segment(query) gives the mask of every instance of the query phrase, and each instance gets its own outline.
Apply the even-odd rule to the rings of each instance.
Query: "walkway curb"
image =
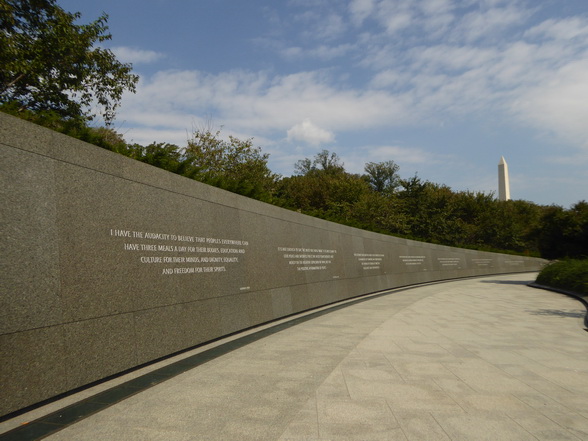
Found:
[[[584,305],[587,310],[587,313],[584,318],[584,326],[586,331],[588,331],[588,296],[583,295],[579,293],[572,291],[548,286],[539,284],[534,282],[527,285],[534,288],[546,290],[563,294],[576,299],[580,301]]]

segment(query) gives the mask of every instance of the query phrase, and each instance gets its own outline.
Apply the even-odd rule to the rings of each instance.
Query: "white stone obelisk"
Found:
[[[501,156],[501,159],[498,165],[498,197],[500,201],[506,201],[511,199],[510,194],[510,186],[509,181],[508,166],[503,156]]]

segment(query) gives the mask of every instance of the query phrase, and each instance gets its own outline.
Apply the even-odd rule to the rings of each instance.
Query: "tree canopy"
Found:
[[[56,119],[54,114],[24,111],[19,116],[113,151],[183,176],[250,197],[331,221],[381,233],[451,246],[531,255],[554,259],[565,257],[584,258],[588,257],[588,202],[580,201],[569,209],[554,205],[543,206],[524,200],[498,201],[492,193],[451,190],[448,186],[427,181],[415,175],[407,179],[398,178],[399,167],[392,161],[366,164],[364,175],[348,173],[337,154],[323,150],[313,158],[306,158],[295,163],[297,174],[286,178],[275,175],[268,167],[269,156],[253,145],[253,139],[242,140],[231,136],[226,139],[220,138],[220,132],[201,130],[195,132],[184,147],[166,143],[153,143],[147,146],[126,143],[123,138],[111,128],[95,128]]]
[[[322,150],[321,152],[317,153],[313,159],[307,158],[298,161],[295,165],[295,173],[301,175],[307,175],[317,171],[321,171],[330,174],[336,174],[344,171],[344,165],[338,156],[335,152],[330,152],[327,150]]]
[[[366,178],[367,180],[374,190],[380,193],[393,192],[400,184],[400,178],[398,174],[399,166],[394,161],[391,160],[378,163],[370,162],[366,163],[364,169],[366,173]]]
[[[197,170],[194,175],[195,179],[247,196],[266,201],[270,200],[279,176],[271,172],[267,164],[269,155],[262,153],[260,148],[253,146],[253,139],[241,140],[232,136],[228,136],[228,140],[222,140],[220,130],[214,133],[209,130],[196,130],[192,135],[185,150],[186,159]]]
[[[113,52],[98,45],[111,38],[107,25],[108,16],[104,14],[89,24],[75,24],[82,14],[65,12],[54,0],[0,0],[0,103],[16,103],[20,110],[45,111],[55,111],[63,118],[92,119],[95,115],[91,108],[96,105],[102,108],[102,116],[107,124],[113,120],[117,106],[125,89],[134,92],[139,77],[131,73],[132,66],[118,61]]]

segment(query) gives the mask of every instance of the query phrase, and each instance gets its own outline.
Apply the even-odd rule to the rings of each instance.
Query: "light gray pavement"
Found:
[[[588,440],[588,334],[583,328],[584,305],[564,295],[525,286],[536,274],[520,274],[463,280],[412,288],[343,308],[273,334],[157,385],[68,427],[46,439],[53,441],[90,440],[234,441],[256,440],[304,441],[439,440]]]

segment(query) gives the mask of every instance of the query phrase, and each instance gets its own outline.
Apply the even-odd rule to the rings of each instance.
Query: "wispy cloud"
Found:
[[[543,130],[548,130],[562,138],[575,143],[579,147],[588,150],[588,106],[588,61],[584,59],[569,63],[552,73],[548,79],[535,86],[522,91],[516,100],[512,104],[512,110],[519,118],[532,125]]]
[[[376,11],[376,18],[385,29],[388,34],[394,34],[409,27],[414,22],[414,3],[408,0],[402,0],[398,1],[379,1]]]
[[[138,64],[143,64],[152,63],[161,59],[165,57],[164,54],[149,50],[144,50],[135,48],[127,47],[115,47],[111,49],[112,51],[120,61],[127,63]]]
[[[323,39],[334,39],[341,35],[346,31],[347,27],[342,17],[338,14],[331,14],[325,19],[321,20],[321,27],[314,32],[315,37]]]
[[[337,46],[333,46],[321,45],[317,47],[305,48],[297,46],[295,47],[289,47],[281,50],[282,57],[290,61],[294,61],[306,58],[313,58],[325,61],[329,61],[346,55],[356,48],[350,44],[342,44]]]
[[[368,158],[372,161],[379,162],[388,160],[395,157],[395,161],[408,164],[418,164],[436,162],[438,155],[434,155],[421,148],[417,147],[389,146],[378,146],[376,147],[364,147],[363,149],[367,154]]]
[[[479,10],[468,13],[461,18],[451,33],[451,38],[458,41],[474,42],[481,40],[500,41],[502,33],[514,26],[523,24],[529,17],[531,13],[529,10],[522,9],[514,5],[504,5],[484,10]]]
[[[359,146],[351,151],[342,152],[341,157],[347,170],[351,172],[360,174],[364,173],[364,167],[367,162],[381,162],[392,160],[397,164],[401,166],[401,175],[408,178],[415,170],[424,166],[437,166],[448,163],[452,159],[445,155],[437,153],[433,153],[417,146],[389,145],[366,145],[364,146]]]
[[[563,40],[568,43],[577,38],[588,37],[588,23],[585,17],[571,17],[564,19],[549,19],[532,28],[525,32],[525,37],[535,38],[538,37],[543,37],[548,39]]]
[[[213,117],[234,130],[254,130],[264,132],[280,130],[284,133],[307,118],[319,127],[331,127],[338,130],[387,124],[399,124],[407,118],[406,98],[370,90],[340,89],[331,84],[332,78],[325,72],[306,72],[280,76],[262,72],[235,71],[214,75],[196,71],[163,71],[150,78],[143,78],[138,87],[137,94],[125,98],[125,106],[122,110],[125,119],[142,123],[149,121],[156,125],[169,124],[181,124],[187,114],[191,115],[211,111]]]
[[[197,70],[167,70],[143,77],[136,95],[126,98],[120,116],[139,140],[143,126],[145,137],[154,137],[159,129],[166,136],[178,129],[177,139],[184,139],[186,130],[206,114],[229,131],[265,139],[270,151],[278,142],[290,141],[290,152],[281,152],[276,148],[277,161],[291,160],[293,143],[314,147],[343,141],[347,133],[394,128],[437,126],[447,119],[466,120],[474,115],[505,120],[535,129],[538,133],[562,139],[579,150],[588,150],[588,61],[588,16],[541,20],[534,6],[527,1],[485,0],[352,0],[344,7],[338,2],[296,0],[293,4],[302,9],[294,18],[266,13],[290,32],[257,39],[267,50],[277,54],[289,69],[279,70],[272,66],[264,70],[235,70],[213,73]],[[410,147],[384,144],[341,153],[349,164],[355,164],[392,158],[407,165],[449,161],[417,145]],[[119,47],[118,55],[125,61],[152,62],[162,58],[162,54]]]
[[[352,22],[357,26],[362,25],[365,19],[371,15],[375,9],[376,1],[374,0],[351,0],[348,7]]]

